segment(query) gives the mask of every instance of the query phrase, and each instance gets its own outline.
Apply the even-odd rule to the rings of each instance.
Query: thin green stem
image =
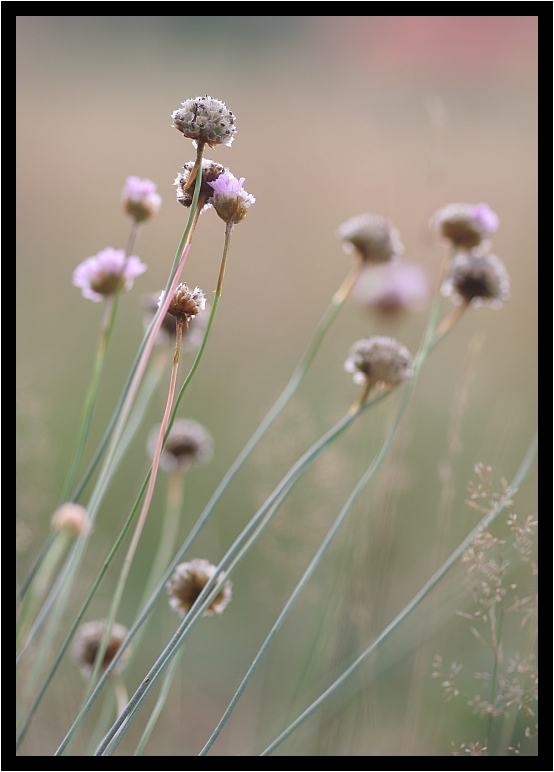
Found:
[[[258,527],[263,520],[266,526],[270,519],[265,517],[270,510],[277,511],[276,503],[283,500],[285,496],[321,453],[325,449],[348,427],[357,416],[385,395],[381,394],[374,399],[358,405],[355,411],[350,411],[297,461],[266,500],[225,554],[212,578],[206,584],[177,631],[131,699],[123,715],[119,718],[97,750],[96,755],[112,755],[114,751],[147,695],[178,650],[187,634],[191,630],[220,589],[221,582],[220,575],[226,570],[225,579],[232,573],[226,569],[247,541],[254,542],[250,538],[256,530],[258,535],[262,532]]]

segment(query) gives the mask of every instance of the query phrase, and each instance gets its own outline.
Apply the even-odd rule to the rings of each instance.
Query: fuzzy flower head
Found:
[[[236,179],[229,171],[225,171],[214,181],[208,183],[213,190],[212,204],[218,215],[222,219],[228,224],[237,224],[245,218],[249,208],[255,201],[255,197],[244,190],[243,185],[245,178]]]
[[[186,283],[182,282],[176,288],[172,299],[168,309],[168,313],[179,321],[186,327],[191,319],[204,311],[206,304],[206,300],[203,291],[197,286],[192,292]],[[163,290],[159,298],[159,305],[163,302],[165,293]]]
[[[125,212],[133,218],[137,223],[146,221],[154,216],[160,209],[162,200],[160,195],[156,192],[158,187],[150,179],[141,179],[135,176],[128,176],[122,192],[122,199]]]
[[[84,678],[88,679],[90,677],[106,626],[106,620],[98,620],[81,625],[76,634],[73,647],[73,659],[79,667]],[[121,646],[128,632],[127,628],[115,622],[112,627],[99,672],[105,671]],[[122,669],[131,652],[128,647],[120,658],[114,673]]]
[[[354,383],[365,386],[373,386],[377,385],[394,386],[412,377],[412,359],[409,351],[393,338],[381,336],[375,336],[368,339],[362,339],[353,344],[350,350],[349,355],[344,365],[346,371],[353,374]]]
[[[191,419],[177,418],[172,426],[160,458],[160,467],[167,472],[178,470],[186,471],[195,464],[207,464],[213,456],[213,440],[211,435],[203,425]],[[159,435],[160,425],[153,427],[148,438],[147,447],[149,455],[153,458]]]
[[[213,202],[213,197],[214,191],[210,184],[227,170],[222,165],[208,159],[202,159],[202,179],[199,197],[199,201],[203,203],[203,207],[202,211],[210,207]],[[184,172],[180,172],[175,179],[176,193],[177,201],[185,207],[190,207],[192,203],[194,192],[194,184],[189,185],[190,175],[195,165],[194,161],[190,161],[183,165]]]
[[[342,224],[336,231],[336,236],[341,240],[344,251],[349,254],[354,253],[365,263],[382,263],[394,260],[401,255],[404,249],[397,229],[383,216],[376,214],[362,214],[351,218]]]
[[[392,318],[401,315],[406,312],[416,312],[422,309],[429,295],[430,289],[430,283],[428,275],[420,265],[414,264],[406,264],[400,261],[391,263],[368,266],[361,275],[353,290],[353,298],[363,306],[383,317]]]
[[[191,139],[195,145],[206,144],[212,148],[220,144],[231,146],[236,130],[234,114],[226,107],[225,103],[210,96],[205,95],[184,101],[181,108],[175,110],[172,114],[173,127],[177,128],[184,136]]]
[[[136,256],[126,257],[124,249],[116,250],[111,247],[107,247],[96,255],[88,258],[77,266],[73,274],[73,285],[81,289],[83,297],[99,303],[104,297],[112,295],[117,291],[127,291],[131,289],[135,278],[147,270],[147,266]]]
[[[216,573],[217,567],[206,560],[197,558],[189,562],[178,565],[173,574],[166,584],[167,591],[170,596],[170,605],[181,617],[185,617],[207,583]],[[205,609],[204,614],[209,616],[222,613],[232,598],[232,581],[226,580],[221,589],[209,606]],[[218,578],[218,583],[224,579],[225,575],[223,571]]]
[[[181,349],[185,351],[197,350],[201,345],[207,324],[209,307],[206,301],[204,309],[205,313],[196,314],[189,319],[187,325],[183,325]],[[176,328],[176,317],[167,311],[163,319],[155,341],[158,346],[164,346],[171,343],[175,344]],[[147,330],[159,307],[160,292],[143,295],[141,301],[144,312],[143,322],[145,331]]]
[[[74,502],[66,502],[57,508],[52,516],[51,523],[53,529],[57,531],[64,531],[74,538],[89,534],[91,530],[91,524],[86,509],[80,505]]]
[[[482,245],[486,245],[489,238],[498,228],[499,219],[495,212],[485,203],[475,204],[460,203],[447,205],[435,213],[430,221],[430,227],[439,232],[441,236],[456,248],[470,250]]]
[[[478,305],[488,305],[494,308],[499,308],[510,299],[510,283],[509,276],[502,261],[495,255],[491,254],[484,255],[473,252],[458,252],[450,262],[447,276],[441,288],[442,294],[451,298],[456,304]]]

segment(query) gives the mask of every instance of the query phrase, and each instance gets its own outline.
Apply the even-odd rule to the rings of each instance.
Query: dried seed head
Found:
[[[84,623],[77,631],[73,647],[73,657],[85,678],[90,677],[106,626],[106,619]],[[115,622],[112,627],[100,669],[101,673],[106,669],[113,659],[121,646],[128,632],[127,628]],[[114,671],[122,669],[130,653],[131,649],[127,648],[118,663],[117,667]]]
[[[412,375],[412,359],[409,351],[393,338],[381,336],[374,337],[357,341],[351,348],[347,359],[344,365],[346,371],[353,374],[353,379],[355,383],[366,386],[384,385],[392,386],[409,379]]]
[[[178,565],[170,579],[166,584],[167,591],[170,596],[170,606],[184,618],[207,583],[216,573],[217,567],[205,559],[193,559],[192,561]],[[232,599],[232,581],[226,580],[220,591],[204,612],[205,615],[220,614]],[[218,578],[218,583],[224,579],[225,575],[222,571]]]
[[[342,224],[336,231],[336,235],[342,242],[344,251],[350,254],[354,252],[359,256],[364,263],[378,263],[389,262],[400,256],[404,249],[397,229],[383,216],[376,214],[362,214],[351,218]]]
[[[441,236],[452,244],[455,248],[471,250],[481,245],[485,246],[489,238],[498,228],[498,216],[484,202],[476,205],[463,203],[458,203],[445,206],[433,215],[430,221],[430,227],[439,232]]]
[[[201,344],[207,324],[209,308],[207,302],[204,309],[205,313],[199,313],[190,318],[187,325],[183,325],[182,336],[182,350],[197,350]],[[176,317],[167,312],[164,317],[159,331],[156,337],[156,344],[162,346],[175,343],[176,327]],[[146,331],[159,307],[160,293],[143,294],[141,301],[144,312],[143,322]]]
[[[202,159],[202,180],[199,197],[199,201],[204,203],[203,209],[209,208],[213,202],[214,189],[208,183],[214,182],[222,174],[226,171],[225,167],[209,159]],[[194,192],[194,184],[188,185],[191,172],[195,166],[195,162],[190,161],[183,165],[184,172],[180,172],[175,179],[176,193],[177,201],[184,206],[190,207],[192,203]]]
[[[204,294],[200,288],[196,287],[192,292],[186,283],[181,282],[175,290],[174,295],[168,308],[168,313],[186,326],[191,319],[201,313],[205,308],[206,301]],[[165,292],[162,291],[159,298],[159,305],[163,302]]]
[[[171,472],[177,470],[186,470],[195,464],[207,464],[213,456],[213,440],[211,435],[203,425],[191,419],[177,418],[172,426],[160,458],[160,466],[164,471]],[[159,425],[152,429],[148,438],[147,447],[150,456],[153,457],[158,439],[160,427]]]
[[[444,296],[449,296],[456,304],[489,305],[494,308],[499,308],[510,299],[510,283],[509,276],[502,261],[495,255],[491,254],[484,255],[473,252],[458,252],[450,262],[448,274],[442,286],[441,291]]]
[[[206,95],[183,101],[181,108],[175,110],[172,114],[173,127],[177,128],[184,136],[191,139],[196,144],[206,144],[212,148],[219,144],[231,146],[236,130],[234,114],[226,107],[225,103],[210,96]]]

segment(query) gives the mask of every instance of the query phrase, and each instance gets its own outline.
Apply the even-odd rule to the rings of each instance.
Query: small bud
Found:
[[[66,502],[56,509],[52,517],[51,522],[52,527],[58,531],[64,531],[74,538],[81,536],[88,535],[91,531],[91,524],[86,510],[79,504],[72,502]]]
[[[435,213],[430,221],[430,227],[439,232],[441,236],[452,244],[455,248],[471,250],[481,245],[485,246],[489,238],[498,228],[498,216],[484,202],[476,205],[463,203],[447,205]]]
[[[127,178],[122,194],[123,204],[125,212],[133,218],[138,223],[151,219],[160,210],[162,198],[156,191],[157,187],[153,182],[148,179],[141,179],[135,176],[131,176]]]
[[[90,677],[106,626],[106,619],[84,623],[77,631],[73,647],[73,657],[86,680]],[[122,625],[113,623],[99,672],[105,671],[121,646],[128,632],[127,628]],[[131,652],[128,647],[120,659],[114,672],[122,669]]]
[[[381,336],[374,337],[357,341],[350,349],[349,356],[344,365],[346,371],[353,374],[353,381],[359,385],[370,386],[381,384],[391,387],[412,377],[412,359],[409,351],[393,338]]]
[[[96,255],[88,258],[76,267],[73,274],[73,285],[81,289],[83,297],[99,303],[104,297],[112,295],[117,291],[127,291],[131,289],[135,278],[145,272],[147,268],[137,256],[126,257],[124,250],[116,250],[111,247],[107,247]]]
[[[182,107],[172,112],[173,127],[177,128],[184,136],[191,139],[196,147],[199,143],[206,144],[212,148],[219,144],[231,145],[236,132],[235,117],[222,101],[216,99],[206,95],[187,100],[182,103]]]
[[[336,235],[342,242],[344,251],[349,254],[356,252],[364,263],[377,263],[390,262],[400,256],[404,249],[397,229],[383,216],[376,214],[363,214],[351,218],[341,225],[336,231]]]
[[[170,596],[170,606],[184,618],[207,583],[217,571],[217,567],[205,559],[193,559],[192,561],[178,565],[170,579],[166,584],[167,591]],[[227,580],[218,594],[204,612],[205,615],[221,614],[232,598],[232,581]],[[224,579],[225,575],[222,571],[218,578],[218,583]]]
[[[179,469],[185,471],[195,464],[207,464],[213,456],[213,440],[206,428],[196,421],[189,419],[177,418],[172,426],[160,458],[160,467],[167,472],[172,472]],[[148,454],[153,457],[158,439],[160,428],[159,424],[150,431],[147,443]]]
[[[510,283],[509,276],[502,262],[496,255],[490,254],[483,255],[475,252],[458,252],[450,262],[448,274],[442,286],[441,291],[444,296],[449,296],[456,304],[489,305],[494,308],[499,308],[510,299]]]

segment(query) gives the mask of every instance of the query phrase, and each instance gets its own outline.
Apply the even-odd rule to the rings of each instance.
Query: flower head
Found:
[[[203,210],[208,208],[212,205],[214,191],[210,184],[227,170],[222,165],[208,159],[202,159],[202,179],[199,197],[199,201],[203,203]],[[190,207],[192,203],[194,192],[194,184],[189,185],[190,174],[196,165],[192,160],[183,165],[184,172],[180,172],[175,179],[177,201],[186,207]]]
[[[170,596],[170,606],[184,618],[207,583],[217,571],[217,567],[206,560],[197,558],[189,562],[178,565],[173,574],[166,584],[167,591]],[[220,591],[204,612],[205,615],[221,614],[232,598],[232,581],[226,580]],[[222,581],[226,575],[222,571],[218,578],[218,582]]]
[[[182,107],[176,110],[172,114],[173,127],[177,128],[184,136],[191,139],[195,145],[199,143],[206,144],[212,148],[219,144],[231,145],[236,131],[234,114],[226,107],[225,103],[207,95],[186,100],[182,103]]]
[[[191,319],[199,314],[205,309],[206,301],[204,294],[198,286],[192,292],[186,283],[182,282],[176,288],[172,299],[168,308],[168,313],[182,323],[186,327]],[[162,304],[165,293],[163,290],[160,295],[158,303]]]
[[[353,290],[353,298],[365,307],[384,317],[393,317],[406,312],[415,312],[421,309],[429,294],[430,288],[429,277],[423,268],[416,264],[406,264],[400,261],[391,263],[368,266],[361,275]]]
[[[206,301],[204,308],[205,313],[199,313],[189,318],[187,324],[183,325],[182,336],[182,350],[197,350],[201,344],[207,324],[209,307]],[[164,317],[156,339],[156,344],[160,346],[175,342],[176,328],[176,317],[167,311]],[[141,300],[144,311],[144,329],[148,328],[159,307],[160,296],[161,292],[143,295]]]
[[[351,218],[342,224],[336,231],[336,235],[342,242],[344,251],[350,254],[355,252],[364,263],[380,263],[392,261],[401,255],[404,249],[397,229],[383,216],[376,214],[362,214]]]
[[[431,228],[438,231],[443,238],[450,242],[456,248],[469,250],[485,244],[489,238],[498,228],[498,215],[485,203],[476,204],[458,203],[445,206],[434,214],[430,221]]]
[[[187,470],[195,464],[207,464],[213,456],[213,440],[211,435],[203,425],[191,419],[177,418],[172,426],[160,458],[160,467],[167,472],[178,470]],[[160,428],[159,424],[153,428],[148,438],[147,447],[149,454],[153,457],[158,439]]]
[[[131,216],[137,223],[145,221],[153,217],[160,209],[162,200],[160,195],[156,192],[158,187],[150,179],[141,179],[135,176],[128,176],[122,192],[122,198],[125,212]]]
[[[381,336],[375,336],[368,339],[362,339],[353,344],[350,350],[349,355],[344,365],[346,371],[354,374],[353,379],[355,383],[366,386],[381,384],[392,386],[409,379],[412,375],[412,359],[409,351],[393,338]]]
[[[494,308],[499,308],[510,299],[510,283],[509,276],[502,262],[496,255],[490,254],[483,255],[475,252],[458,252],[450,262],[448,274],[442,286],[441,291],[444,296],[450,296],[456,304],[489,305]]]
[[[214,192],[213,197],[211,202],[218,215],[227,223],[231,223],[236,224],[245,218],[249,208],[255,201],[255,197],[247,193],[243,187],[244,177],[237,179],[229,171],[225,171],[213,181],[208,183]]]
[[[147,266],[136,256],[126,257],[124,250],[116,250],[111,247],[107,247],[96,255],[88,258],[77,266],[73,274],[73,285],[81,289],[83,297],[99,303],[104,297],[112,295],[117,291],[128,291],[133,285],[135,278],[147,270]]]
[[[85,678],[90,677],[106,626],[106,619],[84,623],[77,631],[73,647],[73,657]],[[128,632],[127,628],[114,622],[111,629],[100,670],[102,672],[106,669],[113,659],[121,646]],[[131,649],[127,648],[118,662],[117,669],[121,669],[130,653]]]
[[[80,536],[89,534],[91,530],[91,524],[86,509],[80,505],[74,502],[66,502],[58,507],[52,515],[51,524],[56,531],[65,531],[75,538]]]

